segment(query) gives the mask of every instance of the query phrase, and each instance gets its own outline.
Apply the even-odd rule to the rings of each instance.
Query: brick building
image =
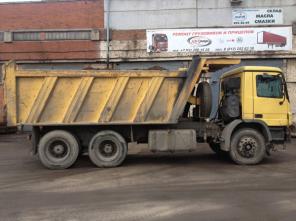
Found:
[[[24,68],[52,68],[72,69],[95,68],[105,68],[107,60],[111,68],[123,69],[132,68],[148,68],[154,66],[160,66],[171,69],[187,65],[193,54],[201,54],[205,56],[216,56],[239,57],[243,59],[243,64],[280,66],[286,74],[293,106],[293,112],[296,112],[296,25],[296,0],[260,0],[256,1],[248,0],[147,0],[59,0],[50,1],[19,3],[0,3],[0,64],[12,59],[17,61]],[[285,27],[291,27],[292,32],[291,37],[291,50],[242,51],[234,52],[225,51],[221,53],[209,52],[170,52],[150,53],[147,49],[146,29],[152,29],[156,30],[181,29],[187,28],[201,30],[207,28],[211,30],[220,29],[227,30],[231,28],[246,28],[258,27],[264,28]],[[280,11],[281,18],[274,23],[260,23],[235,25],[234,21],[236,9],[243,9],[243,13],[238,16],[249,15],[255,9]],[[270,21],[266,19],[262,21]]]

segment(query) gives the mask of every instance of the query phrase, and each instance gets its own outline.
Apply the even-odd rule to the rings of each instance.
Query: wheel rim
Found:
[[[68,157],[70,150],[70,145],[65,140],[61,139],[57,139],[51,142],[47,145],[45,153],[47,158],[52,162],[59,162],[64,160]]]
[[[98,150],[100,153],[101,154],[105,157],[107,157],[105,158],[111,157],[115,155],[117,151],[117,147],[115,143],[113,141],[109,140],[101,142],[99,146],[99,150]]]
[[[120,147],[119,149],[120,143],[120,142],[115,139],[114,139],[111,137],[108,138],[110,139],[104,139],[102,140],[98,138],[99,139],[96,139],[93,145],[93,150],[97,158],[98,158],[106,162],[109,162],[115,160],[120,154],[119,155]]]
[[[243,137],[239,142],[237,148],[238,154],[242,157],[250,159],[251,158],[255,157],[256,153],[258,149],[258,144],[257,140],[253,137]]]

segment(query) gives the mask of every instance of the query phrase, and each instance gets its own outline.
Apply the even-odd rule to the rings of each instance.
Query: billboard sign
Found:
[[[250,28],[224,28],[202,29],[168,29],[148,30],[146,31],[147,43],[147,52],[152,52],[156,53],[161,52],[203,52],[207,53],[211,52],[215,53],[222,52],[241,52],[264,51],[288,51],[292,50],[292,27],[252,27]]]
[[[232,12],[232,24],[235,25],[276,25],[283,24],[283,9],[281,8],[240,8],[238,9],[233,9]]]

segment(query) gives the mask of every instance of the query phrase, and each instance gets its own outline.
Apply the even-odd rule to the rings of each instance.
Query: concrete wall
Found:
[[[232,26],[232,8],[241,7],[247,7],[251,8],[256,7],[281,7],[284,11],[284,24],[289,25],[296,21],[296,0],[243,0],[242,4],[238,6],[231,6],[230,1],[228,0],[148,0],[110,0],[110,26],[114,29],[146,29],[169,28],[203,27]],[[105,19],[106,17],[106,8],[108,0],[105,0]]]
[[[284,25],[290,25],[294,22],[296,22],[296,13],[295,15],[296,7],[296,0],[255,0],[257,1],[251,0],[243,0],[242,4],[238,6],[231,6],[229,0],[198,0],[197,14],[198,20],[198,27],[203,27],[226,26],[232,26],[232,9],[241,7],[245,8],[272,7],[278,7],[283,8],[284,14]]]
[[[181,27],[195,27],[197,23],[196,4],[196,0],[161,0],[163,1],[155,0],[110,0],[110,26],[114,29],[139,29],[158,28]],[[106,8],[108,0],[105,0],[105,10]],[[105,24],[106,22],[106,15],[105,17]]]

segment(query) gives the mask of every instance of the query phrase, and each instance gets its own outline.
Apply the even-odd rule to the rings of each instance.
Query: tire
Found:
[[[66,131],[60,130],[55,130],[50,132],[49,132],[42,137],[39,143],[38,148],[38,155],[41,162],[46,168],[51,169],[65,169],[71,167],[76,161],[78,157],[80,149],[79,145],[75,137],[70,133]]]
[[[233,135],[231,139],[230,156],[233,161],[238,164],[243,165],[254,165],[259,163],[263,160],[266,155],[266,145],[264,137],[263,137],[259,131],[249,128],[245,128],[239,130]]]
[[[212,96],[211,87],[209,83],[207,82],[202,82],[198,84],[197,91],[197,97],[201,98],[200,99],[200,104],[199,106],[200,110],[199,114],[201,118],[207,118],[210,116],[212,107]]]
[[[229,155],[227,151],[221,150],[220,145],[219,143],[216,143],[212,141],[211,141],[208,143],[211,150],[219,156],[225,158],[223,157],[227,158]]]
[[[90,142],[89,147],[89,156],[91,160],[97,167],[101,167],[105,168],[110,167],[116,167],[122,164],[122,163],[125,159],[128,151],[127,144],[123,137],[119,134],[116,132],[108,130],[104,131],[102,131],[93,136],[93,137]]]

